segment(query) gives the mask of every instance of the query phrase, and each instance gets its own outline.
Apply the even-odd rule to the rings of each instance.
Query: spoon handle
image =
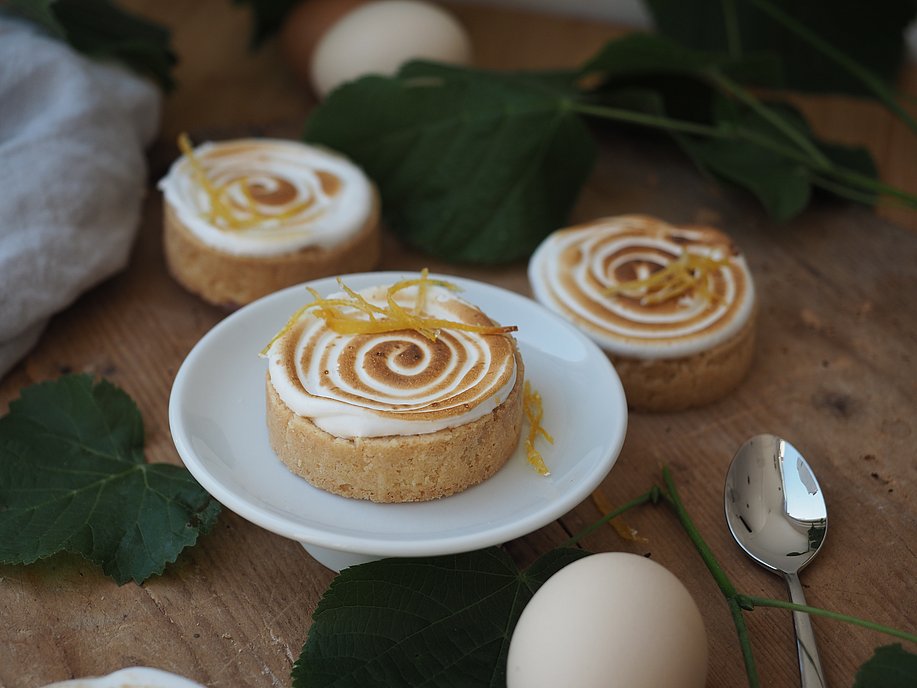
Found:
[[[793,616],[796,635],[801,681],[801,688],[826,688],[816,646],[814,634],[809,614],[802,612],[794,611]],[[786,573],[785,577],[789,588],[791,600],[794,604],[806,605],[803,589],[797,574],[793,573]]]

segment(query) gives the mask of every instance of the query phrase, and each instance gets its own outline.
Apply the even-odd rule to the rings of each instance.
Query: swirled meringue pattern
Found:
[[[297,415],[309,418],[322,430],[340,438],[427,434],[472,422],[485,415],[505,401],[516,381],[515,342],[508,336],[445,329],[432,341],[413,329],[375,334],[340,335],[332,331],[323,319],[307,312],[271,346],[268,352],[270,381],[284,403]],[[432,317],[485,326],[493,324],[487,316],[443,287],[429,286],[426,296],[425,313]],[[360,291],[360,295],[374,305],[385,306],[389,286],[382,286]],[[397,292],[397,303],[405,308],[413,308],[417,300],[417,286]],[[369,317],[354,310],[353,318]]]
[[[616,355],[647,359],[675,358],[694,355],[722,343],[740,331],[753,316],[755,296],[752,279],[743,257],[727,235],[710,228],[676,227],[650,217],[633,215],[607,218],[554,232],[538,247],[529,264],[529,279],[536,299],[581,328],[606,351]],[[661,301],[649,297],[645,284],[648,278],[683,258],[686,252],[713,267],[696,275],[696,285]]]
[[[274,256],[313,246],[328,248],[345,241],[360,231],[373,211],[372,185],[360,169],[344,157],[327,150],[291,141],[268,139],[239,139],[217,143],[206,143],[194,149],[194,162],[186,154],[176,161],[158,185],[181,222],[199,239],[210,247],[233,255],[248,256]],[[206,176],[210,189],[201,183],[195,163]],[[231,213],[231,221],[215,211],[217,205]]]

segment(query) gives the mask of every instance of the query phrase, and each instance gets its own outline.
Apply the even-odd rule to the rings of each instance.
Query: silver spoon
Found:
[[[827,511],[822,492],[812,471],[798,450],[788,442],[774,435],[762,434],[751,438],[741,446],[734,457],[727,473],[725,489],[725,510],[727,523],[733,536],[742,549],[763,567],[784,576],[788,584],[792,603],[805,604],[804,593],[797,574],[817,553],[825,537],[827,526]],[[824,688],[825,684],[809,615],[801,612],[793,612],[802,688]]]

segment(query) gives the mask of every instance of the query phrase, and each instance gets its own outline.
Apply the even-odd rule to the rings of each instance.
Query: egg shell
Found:
[[[291,9],[284,20],[279,37],[281,53],[293,72],[302,83],[310,84],[310,71],[314,49],[327,31],[345,15],[356,8],[367,4],[368,0],[303,0]]]
[[[704,688],[706,680],[708,655],[706,632],[698,607],[684,585],[666,568],[644,557],[627,553],[600,553],[583,558],[561,569],[539,589],[523,611],[512,637],[507,662],[507,688],[555,688],[562,686],[582,688]]]
[[[388,75],[394,74],[400,66],[411,59],[420,58],[455,64],[468,64],[471,58],[471,43],[466,31],[452,15],[438,6],[417,0],[379,0],[354,9],[333,24],[316,46],[312,57],[311,82],[315,91],[322,97],[342,83],[370,73]]]

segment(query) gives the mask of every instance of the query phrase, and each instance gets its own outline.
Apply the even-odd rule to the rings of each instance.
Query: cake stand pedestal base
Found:
[[[321,564],[335,572],[339,572],[348,567],[377,560],[384,557],[377,555],[364,554],[331,549],[317,546],[310,543],[301,542],[301,544],[310,555]]]

